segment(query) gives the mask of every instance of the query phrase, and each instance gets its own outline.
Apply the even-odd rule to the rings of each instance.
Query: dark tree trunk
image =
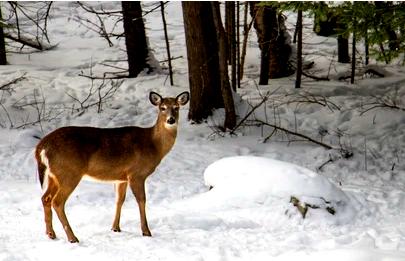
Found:
[[[221,88],[222,96],[224,103],[225,111],[226,115],[225,116],[224,129],[233,129],[236,124],[236,117],[233,98],[231,87],[229,83],[228,70],[226,53],[227,49],[227,45],[226,34],[222,24],[221,16],[220,11],[219,2],[213,0],[211,3],[213,19],[216,29],[216,33],[218,41],[219,51],[219,64]]]
[[[314,26],[313,30],[317,35],[327,37],[332,36],[337,34],[336,28],[337,29],[338,18],[339,18],[337,13],[336,13],[332,7],[330,10],[325,2],[318,2],[320,8],[327,8],[326,14],[324,15],[320,15],[316,13],[315,12],[314,21]]]
[[[259,85],[266,85],[268,84],[269,74],[269,67],[270,47],[270,43],[271,42],[267,41],[263,43],[262,42],[260,65]],[[266,37],[266,35],[263,36]]]
[[[255,2],[250,2],[251,8],[251,16],[255,19],[254,24],[258,37],[259,46],[261,50],[261,65],[260,80],[261,84],[267,84],[267,78],[278,78],[288,76],[292,74],[292,71],[288,63],[291,53],[291,46],[287,43],[287,39],[286,35],[287,33],[284,21],[284,17],[280,14],[278,14],[276,8],[265,6],[260,6]]]
[[[231,85],[233,90],[236,91],[236,56],[236,27],[235,6],[235,2],[233,1],[226,1],[225,4],[225,19],[226,23],[225,28],[226,26],[227,45],[228,47],[226,51],[227,51],[227,58],[231,67]]]
[[[0,26],[0,65],[6,65],[7,63],[6,53],[5,44],[5,39],[4,34],[3,27]],[[0,2],[0,21],[2,21],[1,4]]]
[[[223,102],[220,85],[219,63],[218,52],[218,44],[216,36],[215,26],[213,19],[211,6],[209,2],[191,1],[184,1],[182,3],[186,42],[188,63],[190,92],[191,95],[188,119],[199,124],[211,114],[213,109],[223,107]]]
[[[343,63],[350,63],[349,48],[349,43],[347,38],[342,35],[338,35],[337,39],[338,47],[338,62]]]
[[[295,88],[300,88],[301,86],[302,66],[302,26],[303,28],[302,21],[302,10],[298,10],[297,21],[297,38],[298,36],[297,45],[297,60],[296,77]]]
[[[126,47],[128,59],[129,73],[129,77],[135,77],[147,67],[151,71],[151,67],[148,64],[148,47],[146,37],[145,29],[143,20],[142,13],[141,5],[139,1],[123,1],[122,3],[123,19]]]
[[[364,38],[365,50],[365,65],[368,65],[369,63],[369,45],[368,34],[367,30],[366,30]]]
[[[240,82],[241,84],[241,65],[240,67],[241,62],[240,43],[240,3],[238,2],[236,2],[236,76],[237,86],[235,87],[239,88],[241,87]]]

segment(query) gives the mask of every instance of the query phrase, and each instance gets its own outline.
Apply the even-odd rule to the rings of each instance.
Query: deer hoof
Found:
[[[144,235],[142,236],[148,237],[152,237],[151,232],[149,231],[141,233]]]
[[[49,231],[48,233],[47,231],[47,235],[50,239],[54,240],[52,239],[56,239],[56,235],[55,232],[51,231]]]
[[[73,238],[69,239],[69,242],[72,243],[79,243],[79,240],[74,236]]]
[[[121,230],[118,226],[118,228],[112,228],[111,230],[114,232],[121,232]]]

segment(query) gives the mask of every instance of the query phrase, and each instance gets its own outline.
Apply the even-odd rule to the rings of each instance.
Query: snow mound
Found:
[[[326,178],[307,169],[290,163],[267,158],[251,156],[238,156],[234,157],[229,157],[218,160],[207,167],[204,173],[205,184],[224,191],[230,192],[237,191],[247,193],[244,195],[259,196],[265,196],[288,197],[292,196],[303,197],[314,197],[323,198],[328,201],[332,200],[337,201],[347,201],[348,199],[345,193],[337,187]]]
[[[310,204],[314,204],[322,208],[326,203],[330,204],[336,211],[336,215],[345,220],[353,218],[355,214],[350,198],[339,188],[326,178],[310,170],[290,163],[262,157],[250,156],[234,156],[220,159],[207,167],[204,173],[205,184],[213,188],[207,193],[214,198],[217,205],[226,206],[226,205],[241,206],[245,206],[252,203],[267,204],[271,205],[276,201],[282,200],[287,204],[292,196],[297,197],[303,202]]]

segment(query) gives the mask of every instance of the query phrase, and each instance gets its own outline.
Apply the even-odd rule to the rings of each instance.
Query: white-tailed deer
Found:
[[[147,128],[132,126],[117,128],[65,127],[57,129],[43,138],[36,147],[35,156],[37,161],[39,178],[45,192],[42,197],[47,235],[52,239],[56,238],[52,223],[52,206],[56,213],[66,233],[68,240],[73,243],[78,241],[69,224],[64,210],[65,202],[84,176],[90,179],[115,183],[116,197],[116,207],[112,230],[118,232],[120,231],[120,219],[121,209],[125,199],[128,183],[139,205],[141,229],[144,236],[151,236],[146,217],[145,208],[146,199],[144,186],[146,178],[152,174],[162,159],[171,149],[174,144],[177,134],[177,126],[179,115],[179,107],[185,105],[189,99],[189,92],[183,92],[175,98],[164,98],[152,91],[149,96],[149,101],[159,109],[157,120],[153,127]]]

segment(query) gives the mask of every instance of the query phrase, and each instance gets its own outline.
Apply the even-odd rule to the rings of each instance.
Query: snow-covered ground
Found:
[[[110,260],[368,260],[380,261],[405,260],[405,111],[379,108],[366,112],[369,103],[381,97],[396,101],[399,106],[405,107],[405,68],[397,65],[384,66],[390,75],[385,78],[358,78],[355,85],[342,81],[318,82],[304,78],[302,90],[293,89],[294,77],[271,80],[268,86],[255,87],[259,72],[259,54],[253,31],[248,46],[246,76],[238,93],[242,100],[237,100],[239,117],[243,117],[249,109],[248,103],[257,104],[268,90],[273,96],[252,116],[332,145],[338,150],[329,150],[296,137],[278,131],[265,143],[265,139],[273,130],[269,127],[246,126],[237,130],[235,135],[220,136],[213,127],[222,122],[222,111],[217,111],[205,124],[195,125],[187,121],[187,106],[181,109],[179,132],[176,144],[147,182],[147,212],[152,238],[141,237],[138,208],[132,195],[128,195],[123,208],[120,233],[111,232],[115,199],[112,185],[83,181],[69,199],[66,209],[72,227],[81,243],[68,244],[64,231],[54,214],[54,223],[57,240],[49,240],[45,234],[40,187],[36,172],[33,150],[40,137],[61,126],[78,125],[113,127],[129,125],[150,126],[155,122],[156,110],[147,99],[151,90],[167,95],[176,95],[188,89],[187,61],[180,2],[170,2],[167,6],[167,16],[172,55],[183,57],[173,61],[175,86],[171,87],[165,74],[143,75],[135,79],[125,79],[112,98],[105,103],[100,114],[95,106],[84,111],[76,110],[87,96],[91,86],[91,80],[77,75],[81,73],[98,75],[113,69],[99,64],[104,61],[125,59],[123,38],[110,47],[97,35],[77,23],[74,18],[80,11],[69,2],[56,2],[48,31],[53,43],[58,43],[57,48],[41,53],[8,55],[10,65],[0,67],[1,84],[25,74],[25,79],[13,85],[14,92],[2,92],[0,114],[0,219],[0,260]],[[307,60],[315,61],[314,71],[321,75],[337,76],[350,68],[335,63],[336,39],[315,36],[307,30],[304,47]],[[151,47],[157,60],[166,60],[166,53],[160,15],[159,11],[145,17]],[[335,204],[335,216],[320,209],[309,209],[305,220],[290,202],[290,195],[322,198]],[[226,156],[258,156],[279,161],[257,162],[256,158],[244,157],[234,162],[212,163]],[[339,148],[353,153],[353,157],[342,158]],[[117,66],[126,67],[125,62],[115,62]],[[289,17],[288,23],[295,24],[294,17]],[[119,3],[104,3],[119,8]],[[43,120],[38,124],[32,125],[39,117]],[[246,170],[246,166],[252,166],[252,171]]]

